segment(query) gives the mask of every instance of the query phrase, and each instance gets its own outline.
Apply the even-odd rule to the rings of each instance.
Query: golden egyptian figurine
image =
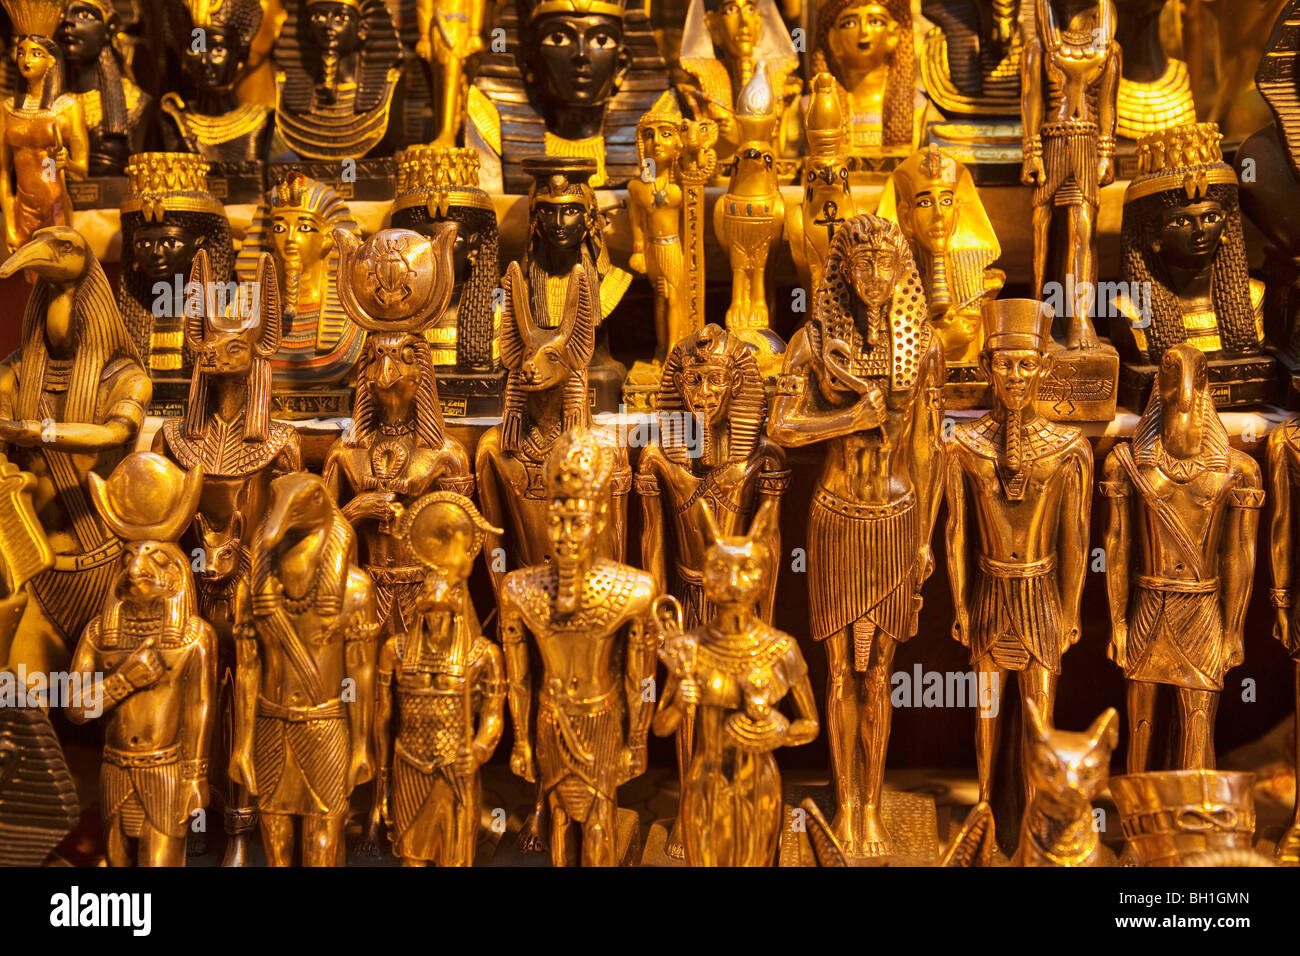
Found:
[[[943,491],[944,455],[940,437],[944,372],[942,344],[927,322],[924,290],[905,236],[896,223],[862,214],[835,232],[811,319],[792,339],[768,424],[768,435],[787,448],[830,442],[811,506],[807,537],[812,639],[824,643],[828,662],[827,719],[836,790],[835,834],[850,858],[887,855],[896,847],[881,817],[884,767],[892,712],[889,696],[894,650],[916,632],[921,586],[933,569],[930,540]]]
[[[1151,396],[1130,443],[1119,444],[1107,458],[1101,492],[1112,499],[1106,539],[1107,585],[1113,634],[1107,655],[1123,669],[1127,683],[1128,773],[1149,770],[1159,687],[1164,684],[1177,689],[1179,753],[1175,757],[1179,769],[1214,769],[1214,720],[1225,672],[1243,660],[1243,627],[1253,579],[1259,511],[1264,499],[1259,465],[1246,453],[1232,449],[1210,393],[1205,354],[1184,342],[1166,349]]]
[[[53,37],[63,18],[65,0],[6,0],[3,6],[13,23],[16,63],[22,83],[0,112],[0,205],[5,221],[7,251],[12,253],[42,227],[71,224],[73,207],[66,180],[83,180],[89,171],[89,136],[81,102],[67,90],[62,55]],[[52,159],[55,176],[48,175]]]
[[[372,815],[372,832],[379,816],[391,822],[394,852],[408,865],[470,866],[473,862],[481,810],[480,766],[492,756],[502,733],[505,692],[504,661],[500,647],[482,635],[479,620],[469,596],[468,579],[490,527],[467,498],[444,490],[422,496],[406,510],[399,533],[427,574],[415,603],[416,616],[406,632],[392,635],[381,648],[377,670],[375,728],[377,760],[377,799]],[[387,795],[391,767],[392,798]]]
[[[926,287],[930,320],[943,344],[946,364],[951,374],[954,366],[972,366],[978,361],[982,346],[982,307],[997,296],[1005,280],[1005,272],[990,267],[1002,252],[968,168],[933,145],[914,153],[893,172],[882,195],[876,215],[899,222],[907,236]]]
[[[793,259],[806,295],[812,295],[821,284],[824,265],[835,231],[858,213],[849,182],[848,134],[841,105],[835,90],[834,79],[827,73],[819,73],[811,80],[812,91],[804,120],[804,131],[807,147],[802,166],[801,184],[804,189],[802,203],[786,206],[785,227]]]
[[[281,341],[281,312],[277,278],[271,256],[263,253],[256,278],[257,301],[226,299],[214,281],[207,250],[198,251],[189,278],[197,297],[185,317],[185,343],[195,361],[185,415],[165,420],[155,435],[153,448],[188,470],[203,469],[203,488],[184,551],[203,557],[196,567],[198,611],[216,632],[220,694],[219,780],[224,780],[233,738],[236,638],[251,625],[251,553],[259,521],[268,506],[270,482],[274,477],[302,469],[299,433],[289,424],[270,420],[271,360]],[[256,824],[255,811],[245,789],[228,785],[223,813],[227,839],[225,865],[244,865],[247,861],[247,837]]]
[[[453,284],[452,249],[458,227],[441,223],[431,240],[411,230],[383,229],[361,244],[349,231],[338,229],[333,237],[339,249],[338,286],[340,300],[350,321],[369,332],[358,368],[352,427],[330,448],[323,469],[324,480],[361,538],[361,564],[372,581],[378,617],[386,635],[405,633],[414,622],[414,604],[426,574],[404,541],[394,534],[402,508],[431,489],[472,494],[475,486],[468,453],[458,440],[446,434],[429,346],[422,333],[445,311]]]
[[[654,677],[656,663],[651,606],[659,591],[652,577],[637,569],[599,556],[601,534],[609,521],[611,485],[620,462],[618,451],[589,429],[574,428],[558,439],[547,458],[544,479],[552,561],[507,573],[498,592],[501,638],[506,658],[509,703],[515,737],[511,771],[529,781],[537,780],[546,797],[551,820],[549,841],[552,865],[614,866],[617,860],[615,825],[618,786],[644,772],[652,705],[642,691]],[[534,745],[529,654],[524,631],[531,633],[541,660]],[[575,857],[569,849],[575,823],[580,830],[580,857]]]
[[[779,118],[766,72],[758,71],[743,89],[737,103],[735,118],[741,141],[736,157],[736,166],[726,193],[718,199],[714,209],[714,231],[719,244],[727,250],[732,276],[732,298],[726,314],[726,327],[754,349],[761,373],[770,381],[779,373],[786,345],[770,327],[767,297],[767,261],[780,241],[784,222],[784,205],[771,142],[772,131]]]
[[[170,0],[171,13],[177,18],[180,37],[193,37],[195,29],[205,31],[204,44],[185,43],[181,44],[181,67],[195,90],[195,98],[189,103],[173,90],[164,94],[159,103],[166,118],[162,131],[169,148],[186,149],[210,161],[233,162],[263,160],[273,119],[268,105],[257,102],[240,102],[235,88],[249,74],[254,42],[265,21],[260,0]]]
[[[70,0],[55,35],[64,59],[68,92],[80,102],[89,138],[88,171],[91,176],[121,176],[124,172],[129,156],[142,150],[153,113],[151,96],[137,86],[130,73],[120,15],[111,0]]]
[[[751,351],[736,336],[711,323],[679,342],[665,363],[657,403],[658,432],[640,454],[635,485],[643,513],[641,552],[643,566],[653,575],[660,590],[674,595],[683,603],[685,627],[695,628],[715,616],[703,590],[706,546],[700,522],[703,507],[709,506],[723,534],[734,535],[759,508],[777,510],[790,479],[783,450],[762,433],[768,407],[763,382]],[[751,536],[774,554],[780,554],[779,526],[772,520],[761,525]],[[775,596],[775,574],[760,601],[762,618],[769,621]],[[673,582],[669,587],[668,557],[673,556]]]
[[[1121,829],[1128,842],[1126,856],[1131,853],[1136,866],[1259,866],[1268,864],[1253,848],[1256,819],[1254,800],[1255,774],[1201,769],[1135,773],[1111,778],[1111,793],[1121,817]]]
[[[849,134],[849,150],[853,157],[912,152],[916,138],[915,119],[916,56],[912,31],[913,18],[910,0],[830,0],[817,6],[812,68],[814,73],[829,72],[835,80]]]
[[[272,362],[277,405],[283,404],[292,417],[313,417],[323,411],[347,414],[347,399],[337,395],[338,406],[324,409],[311,399],[313,394],[340,392],[348,383],[362,352],[365,334],[343,311],[336,285],[339,250],[333,234],[340,227],[360,238],[360,229],[347,206],[334,188],[291,171],[270,190],[266,202],[259,204],[235,262],[240,279],[250,282],[259,266],[261,253],[270,253],[275,262],[284,315],[284,327],[280,347]]]
[[[1270,601],[1275,610],[1274,636],[1281,642],[1295,665],[1297,699],[1300,700],[1300,605],[1293,586],[1297,559],[1293,504],[1300,484],[1300,418],[1292,418],[1273,430],[1268,442],[1269,493],[1272,500],[1269,533],[1272,583]],[[1298,794],[1295,814],[1289,828],[1277,844],[1276,855],[1278,862],[1300,863],[1300,794]],[[1300,780],[1300,760],[1297,760],[1297,776]],[[1296,722],[1300,728],[1300,715]]]
[[[1035,28],[1026,30],[1022,60],[1023,184],[1033,186],[1034,293],[1048,296],[1044,283],[1050,278],[1065,289],[1065,307],[1057,310],[1068,319],[1066,343],[1068,349],[1097,349],[1100,344],[1091,320],[1098,272],[1096,234],[1100,187],[1113,181],[1116,119],[1116,92],[1120,70],[1120,50],[1115,40],[1116,20],[1114,0],[1035,0]],[[1054,248],[1051,227],[1063,210],[1066,237],[1062,249]]]
[[[783,819],[781,781],[774,750],[812,742],[819,730],[814,696],[805,661],[794,638],[768,625],[754,613],[755,606],[768,595],[781,555],[766,544],[776,533],[776,501],[762,504],[747,534],[724,534],[707,503],[701,503],[704,591],[712,609],[706,620],[688,630],[679,613],[659,652],[669,674],[652,726],[657,736],[677,735],[684,759],[679,812],[686,859],[690,866],[770,866],[776,853]],[[797,715],[792,721],[779,707],[790,696]]]
[[[1091,446],[1079,429],[1055,424],[1036,413],[1033,403],[1042,380],[1049,374],[1052,313],[1042,302],[1010,299],[991,302],[985,305],[986,343],[979,360],[991,387],[993,410],[975,421],[956,425],[947,447],[947,564],[956,617],[953,636],[970,650],[973,667],[985,685],[976,722],[976,749],[981,801],[991,802],[998,751],[1008,752],[998,738],[1004,686],[1009,671],[1018,674],[1021,701],[1032,701],[1043,721],[1052,722],[1062,654],[1080,638],[1080,602],[1086,571],[1093,468]],[[1025,776],[1027,803],[1034,797],[1030,777]],[[1026,723],[1021,745],[1029,746],[1031,725]],[[967,524],[972,513],[978,538]]]
[[[750,135],[737,124],[738,100],[756,73],[766,73],[776,119],[766,133],[767,146],[778,158],[784,155],[787,138],[783,119],[802,91],[798,54],[773,0],[691,0],[684,23],[675,84],[695,119],[712,119],[718,127],[718,160],[727,165]]]
[[[278,137],[298,158],[320,160],[358,159],[381,151],[390,132],[395,134],[397,125],[389,122],[400,75],[401,44],[393,18],[384,0],[286,0],[288,15],[275,49],[275,127]]]
[[[1167,56],[1161,37],[1160,19],[1167,0],[1116,0],[1118,16],[1116,38],[1123,52],[1122,69],[1117,91],[1117,135],[1135,140],[1154,132],[1196,122],[1196,111],[1187,62]]]
[[[29,597],[9,661],[26,664],[31,671],[60,669],[86,624],[102,610],[105,597],[117,577],[121,544],[108,530],[91,506],[87,484],[89,472],[108,473],[133,447],[152,394],[151,384],[125,328],[106,277],[83,236],[68,226],[51,226],[37,232],[0,266],[0,279],[25,271],[36,278],[24,314],[20,348],[0,366],[0,448],[17,467],[36,476],[32,501],[55,555],[54,566],[27,583]]]
[[[652,363],[637,362],[629,373],[625,390],[628,405],[645,409],[649,404],[633,396],[654,388],[669,350],[689,333],[703,326],[706,264],[703,251],[704,187],[716,166],[717,126],[710,120],[683,120],[671,93],[666,93],[653,110],[643,116],[637,126],[638,154],[642,164],[642,175],[628,183],[628,208],[634,248],[628,264],[632,271],[645,274],[654,286],[656,350]]]
[[[353,788],[371,778],[370,731],[378,624],[372,587],[366,573],[357,565],[355,535],[319,476],[299,471],[272,480],[269,504],[254,546],[252,576],[252,623],[237,636],[235,743],[229,771],[233,781],[246,787],[256,798],[264,850],[270,866],[291,866],[294,846],[294,818],[302,820],[302,861],[304,866],[335,866],[342,860],[344,827]]]
[[[417,0],[416,7],[419,29],[416,53],[429,64],[435,78],[434,88],[440,92],[437,107],[435,144],[454,147],[465,119],[469,72],[466,65],[483,47],[481,35],[487,0]]]
[[[216,634],[199,615],[189,557],[176,544],[198,505],[204,475],[201,468],[185,472],[160,455],[138,451],[121,461],[107,481],[91,473],[91,497],[99,517],[126,543],[114,590],[107,596],[100,614],[86,625],[73,657],[73,673],[104,675],[95,690],[65,705],[69,719],[78,724],[107,714],[100,785],[109,866],[184,866],[192,814],[208,806],[208,757],[215,711],[217,657]]]

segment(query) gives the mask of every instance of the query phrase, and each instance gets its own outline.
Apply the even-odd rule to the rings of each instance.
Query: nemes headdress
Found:
[[[724,365],[733,378],[727,416],[730,429],[729,455],[732,462],[745,462],[755,450],[766,413],[766,399],[762,377],[752,351],[734,334],[711,322],[685,337],[671,350],[664,365],[656,401],[661,435],[661,446],[667,458],[683,467],[689,467],[691,452],[684,433],[687,411],[679,378],[687,371]],[[705,459],[709,458],[709,450],[706,444]],[[706,428],[705,441],[710,437]]]

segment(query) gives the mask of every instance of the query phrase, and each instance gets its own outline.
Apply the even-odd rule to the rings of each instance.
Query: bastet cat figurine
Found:
[[[1022,819],[1020,841],[1012,865],[1038,867],[1103,865],[1102,850],[1094,824],[1092,801],[1107,785],[1111,754],[1118,741],[1118,713],[1110,707],[1084,732],[1067,732],[1050,727],[1031,700],[1025,700],[1025,717],[1030,726],[1026,753],[1027,773],[1032,795]]]

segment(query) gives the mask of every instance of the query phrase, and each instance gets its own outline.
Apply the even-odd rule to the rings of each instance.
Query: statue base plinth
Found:
[[[211,161],[208,176],[209,189],[214,196],[226,204],[255,204],[264,201],[266,189],[266,164],[259,160],[245,161]]]
[[[972,118],[959,120],[946,120],[929,124],[926,131],[929,139],[970,170],[976,185],[1019,185],[1023,164],[1022,141],[1023,128],[1019,123],[1005,119]]]
[[[128,178],[124,176],[89,177],[80,181],[68,180],[67,187],[74,210],[100,209],[105,208],[117,210],[126,197],[128,184]]]
[[[939,860],[941,854],[938,814],[934,797],[928,794],[885,789],[882,795],[881,815],[893,845],[889,853],[877,856],[847,858],[850,866],[932,866]],[[784,820],[779,851],[779,865],[784,867],[818,866],[807,829],[817,824],[798,806],[802,800],[811,796],[828,822],[833,820],[836,808],[834,790],[830,785],[785,785]]]
[[[952,364],[946,366],[946,378],[943,393],[945,410],[961,410],[989,408],[991,403],[990,385],[977,364]]]
[[[1053,420],[1069,422],[1108,422],[1114,418],[1117,405],[1119,366],[1119,354],[1109,342],[1103,341],[1098,347],[1089,349],[1068,349],[1054,342],[1049,350],[1054,362],[1050,375],[1042,383],[1034,407],[1037,412]]]
[[[271,400],[271,417],[279,420],[292,421],[321,418],[346,418],[351,417],[354,393],[350,388],[325,387],[315,388],[305,387],[295,388],[273,389]]]
[[[290,171],[296,170],[308,177],[329,185],[346,201],[365,201],[388,202],[394,200],[396,189],[396,162],[391,158],[370,158],[353,160],[298,160],[290,162],[270,164],[268,180],[271,185]]]
[[[615,828],[616,861],[618,866],[636,866],[642,848],[639,819],[637,811],[620,806],[616,811]],[[518,831],[511,831],[504,834],[498,843],[496,849],[487,865],[493,867],[552,867],[550,849],[540,852],[529,852],[519,848]],[[569,826],[580,833],[581,825],[573,821]],[[531,813],[532,807],[519,814],[526,819]],[[571,865],[581,865],[577,859]]]
[[[444,417],[475,418],[499,418],[503,415],[506,374],[504,370],[481,373],[437,370],[436,375],[439,400]]]
[[[1266,404],[1281,403],[1295,387],[1288,385],[1286,370],[1276,357],[1262,353],[1256,355],[1227,359],[1209,358],[1207,362],[1210,393],[1219,409]],[[1119,381],[1119,402],[1134,411],[1141,412],[1145,407],[1158,372],[1157,366],[1131,363],[1126,360],[1121,365]]]

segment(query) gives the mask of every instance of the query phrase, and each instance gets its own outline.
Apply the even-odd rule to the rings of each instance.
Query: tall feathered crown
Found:
[[[37,36],[51,38],[64,17],[68,0],[0,0],[13,23],[15,36]]]

